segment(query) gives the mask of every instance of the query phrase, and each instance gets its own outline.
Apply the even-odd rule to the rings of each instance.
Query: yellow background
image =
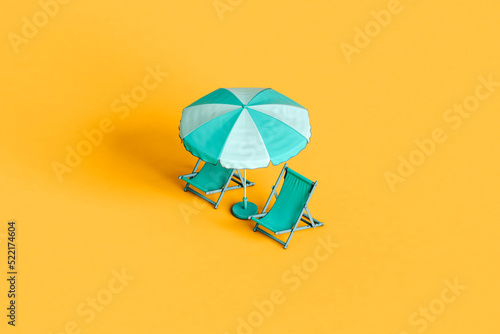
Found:
[[[37,0],[6,2],[0,14],[1,49],[0,68],[0,182],[1,258],[5,258],[5,236],[8,220],[15,219],[18,226],[18,315],[16,328],[6,325],[7,281],[1,282],[2,333],[60,333],[73,320],[84,333],[237,333],[238,317],[245,319],[256,310],[254,302],[269,299],[272,290],[282,291],[286,298],[254,333],[498,333],[499,188],[498,159],[500,90],[494,93],[455,131],[442,118],[446,110],[475,92],[479,76],[500,81],[499,6],[490,1],[401,1],[402,10],[348,63],[339,46],[344,42],[353,45],[356,27],[363,29],[373,18],[369,12],[387,9],[387,1],[295,1],[234,0],[221,21],[212,0],[154,1],[70,1],[15,53],[8,33],[22,34],[23,16],[30,20],[41,8]],[[177,131],[183,107],[219,87],[247,87],[274,87],[309,109],[313,136],[307,148],[289,162],[291,168],[320,183],[310,205],[313,215],[326,226],[296,233],[286,251],[270,239],[252,231],[252,223],[233,218],[229,208],[243,196],[241,191],[228,192],[217,210],[194,199],[195,195],[183,192],[178,175],[190,172],[196,160],[181,145]],[[102,119],[110,117],[115,127],[82,163],[59,182],[51,164],[55,161],[64,163],[67,145],[74,147],[84,138],[81,131],[96,128]],[[434,128],[442,128],[449,138],[392,192],[384,177],[385,172],[397,173],[399,155],[407,158],[416,147],[414,140],[429,138]],[[170,73],[123,121],[112,110],[112,102],[141,83],[149,67]],[[123,269],[134,278],[88,325],[75,309],[107,287],[114,271]],[[281,276],[312,257],[319,241],[330,238],[341,246],[314,270],[295,292]],[[468,286],[427,328],[410,324],[409,317],[439,298],[446,280]],[[248,190],[249,199],[262,208],[282,166],[250,171],[247,177],[258,184]]]

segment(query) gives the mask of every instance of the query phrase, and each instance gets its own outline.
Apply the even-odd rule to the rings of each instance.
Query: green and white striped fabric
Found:
[[[266,167],[271,161],[275,166],[298,154],[309,142],[311,135],[311,130],[307,109],[285,96],[269,88],[221,88],[205,96],[184,109],[180,126],[180,137],[188,151],[205,161],[215,164],[219,161],[224,168],[251,169]]]

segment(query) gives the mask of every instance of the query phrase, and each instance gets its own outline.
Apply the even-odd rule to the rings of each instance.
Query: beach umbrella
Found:
[[[305,148],[310,139],[311,135],[308,112],[304,107],[287,97],[270,88],[221,88],[203,97],[190,105],[183,110],[180,126],[180,137],[186,149],[194,155],[206,162],[214,164],[220,163],[224,168],[242,170],[239,174],[246,181],[246,169],[253,169],[267,167],[270,163],[277,165],[288,160]],[[257,206],[253,203],[247,201],[246,190],[246,182],[243,182],[244,188],[244,196],[243,201],[234,205],[232,211],[235,216],[245,219],[250,215],[257,213]]]

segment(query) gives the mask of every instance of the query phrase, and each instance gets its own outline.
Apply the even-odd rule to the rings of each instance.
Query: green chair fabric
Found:
[[[316,220],[311,215],[308,206],[309,202],[318,182],[314,182],[308,179],[289,168],[285,165],[281,173],[261,214],[248,217],[256,222],[254,230],[261,232],[282,244],[286,250],[294,231],[310,228],[314,228],[325,224]],[[260,226],[264,227],[276,235],[286,233],[290,233],[286,242],[275,237],[259,227]],[[266,213],[266,210],[273,196],[275,196],[276,200],[270,211]],[[277,186],[284,175],[284,181],[278,196],[277,192]],[[301,221],[306,224],[303,226],[298,226]]]
[[[223,196],[226,191],[243,188],[243,186],[240,175],[235,173],[235,169],[227,169],[221,166],[220,162],[215,165],[205,162],[203,166],[199,172],[196,172],[202,159],[199,159],[196,164],[193,173],[179,176],[180,179],[186,182],[186,185],[183,191],[189,191],[209,202],[214,205],[215,209],[218,207]],[[220,193],[217,203],[193,189],[190,186],[198,189],[206,195]],[[253,186],[254,182],[247,181],[247,186]],[[229,184],[233,182],[237,185],[229,187]]]
[[[191,178],[184,177],[181,179],[195,187],[206,193],[207,192],[215,190],[224,188],[233,171],[232,169],[226,169],[221,166],[218,162],[216,166],[209,163],[205,163],[203,167],[197,174],[197,175]]]

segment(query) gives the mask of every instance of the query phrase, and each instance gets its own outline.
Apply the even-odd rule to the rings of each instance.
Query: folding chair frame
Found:
[[[290,233],[286,241],[285,242],[279,239],[268,232],[264,230],[259,227],[260,223],[256,223],[256,224],[253,230],[254,232],[258,231],[266,235],[284,246],[284,249],[286,249],[295,231],[318,227],[325,224],[313,218],[311,214],[309,209],[308,204],[317,185],[319,181],[317,181],[312,184],[312,188],[306,201],[296,222],[292,228],[284,230],[276,231],[275,235]],[[278,197],[277,190],[278,185],[288,169],[287,164],[285,164],[280,174],[276,183],[272,188],[272,191],[261,213],[256,215],[251,216],[247,219],[256,218],[261,218],[267,215],[266,211],[274,194],[277,200]],[[298,225],[302,221],[307,225],[298,227]]]
[[[223,196],[226,191],[243,188],[243,185],[240,174],[236,175],[234,169],[233,169],[227,181],[222,189],[217,189],[205,192],[202,192],[206,195],[220,193],[220,194],[216,202],[205,196],[201,193],[191,188],[189,183],[186,184],[184,191],[189,191],[207,201],[213,205],[216,210]],[[190,179],[194,177],[198,174],[197,170],[202,159],[198,159],[192,173],[179,176],[178,178],[181,179],[184,177]],[[255,185],[255,183],[250,181],[246,180],[246,186],[249,187]],[[238,185],[229,187],[231,181],[235,182]]]

